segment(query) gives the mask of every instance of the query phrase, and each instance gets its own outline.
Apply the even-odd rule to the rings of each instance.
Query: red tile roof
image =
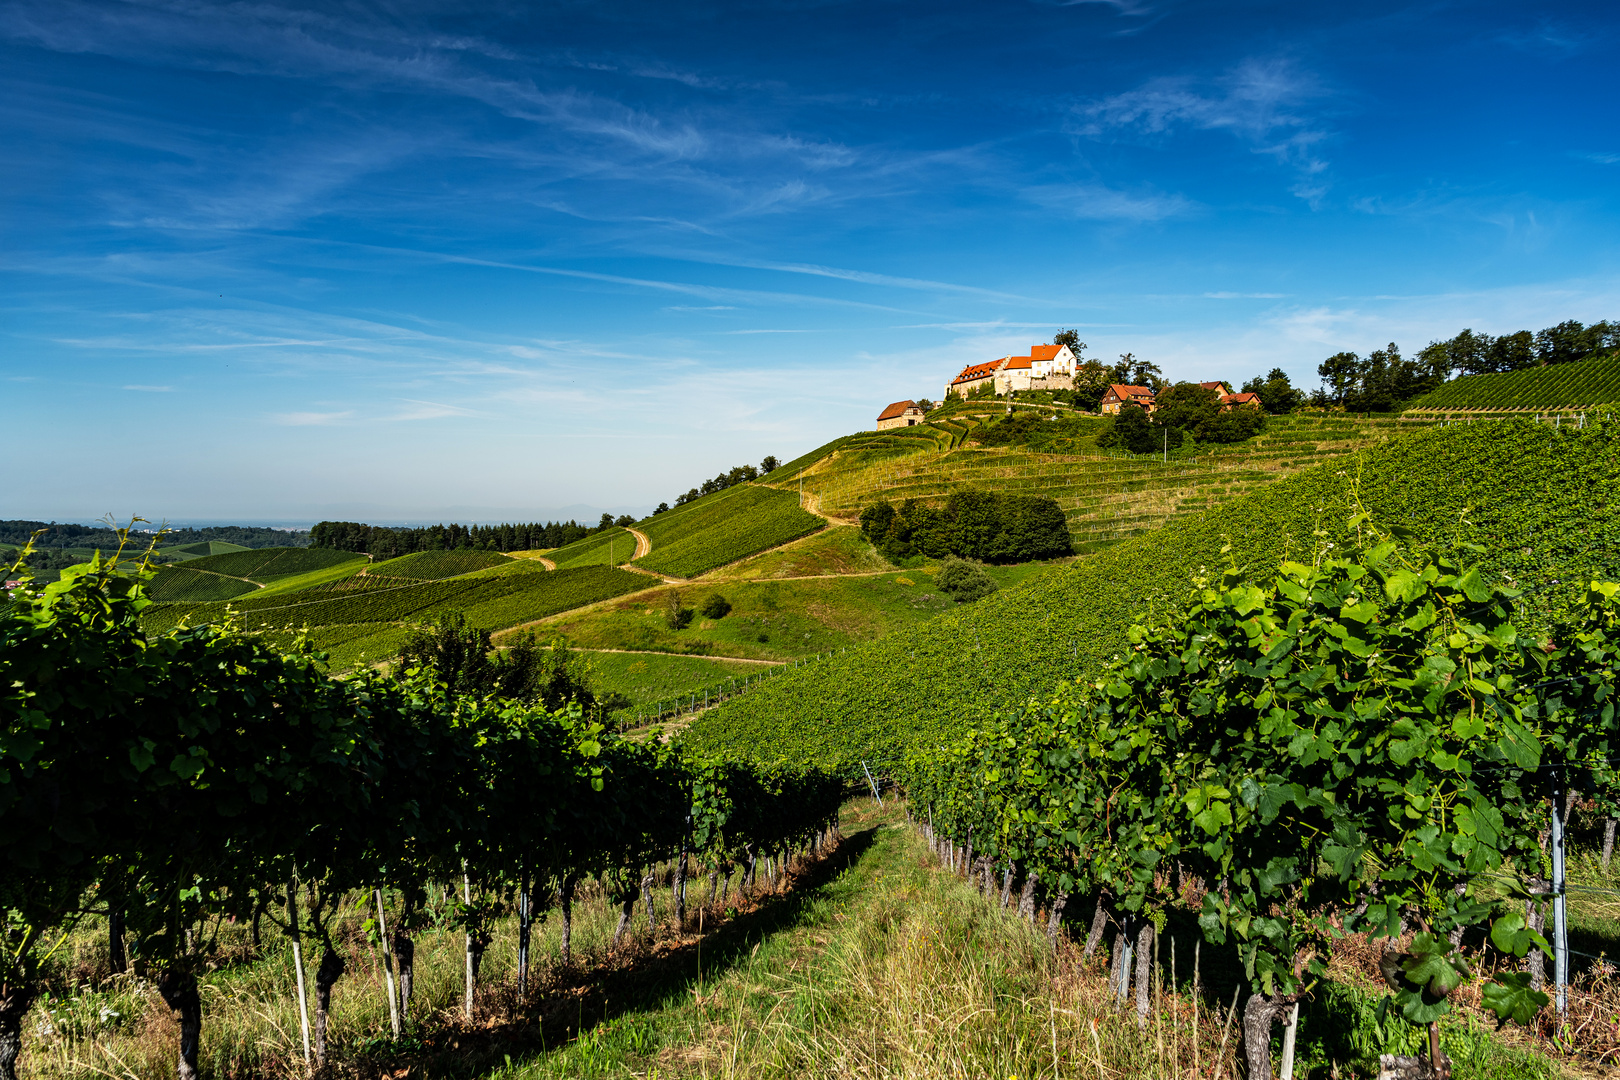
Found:
[[[1030,358],[1034,361],[1049,361],[1054,359],[1064,346],[1056,345],[1035,345],[1031,351]]]
[[[1150,387],[1118,384],[1111,384],[1109,388],[1119,400],[1127,400],[1137,397],[1154,397],[1154,392]]]
[[[915,401],[906,400],[889,404],[876,419],[880,421],[901,416],[909,409],[917,407]]]
[[[990,362],[965,367],[962,371],[953,381],[953,385],[968,381],[973,381],[989,377],[998,369],[1007,358],[1003,357]]]
[[[1214,381],[1212,382],[1202,382],[1199,384],[1202,388],[1216,391],[1224,395],[1228,392],[1224,383],[1220,381]]]
[[[1032,356],[1015,356],[1013,357],[1003,358],[1008,361],[1006,365],[1006,370],[1019,369],[1029,369],[1032,365]]]
[[[1222,405],[1236,405],[1261,404],[1260,399],[1258,395],[1252,392],[1239,392],[1241,393],[1224,395],[1221,399]]]

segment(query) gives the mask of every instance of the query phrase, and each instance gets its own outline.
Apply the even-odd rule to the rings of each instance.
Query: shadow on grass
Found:
[[[537,1055],[560,1049],[583,1034],[623,1016],[667,1008],[689,997],[700,984],[718,979],[748,959],[758,944],[775,933],[794,927],[837,875],[856,863],[872,845],[879,824],[846,836],[828,856],[799,866],[786,891],[746,898],[736,916],[699,936],[662,937],[609,956],[593,968],[570,967],[535,973],[539,984],[524,1003],[508,998],[503,1017],[482,1027],[445,1027],[424,1032],[407,1047],[388,1043],[356,1056],[345,1068],[363,1077],[472,1077],[500,1067],[521,1066]],[[696,929],[697,915],[689,913],[689,932]],[[704,917],[710,927],[715,909],[709,906]]]

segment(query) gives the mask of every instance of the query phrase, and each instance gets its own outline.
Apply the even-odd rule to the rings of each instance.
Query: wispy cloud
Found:
[[[175,387],[164,385],[148,385],[131,384],[122,386],[122,390],[129,391],[161,393],[173,392]]]
[[[1609,165],[1620,164],[1620,153],[1608,152],[1572,152],[1571,157],[1603,165]]]
[[[1287,294],[1279,293],[1248,293],[1224,291],[1215,291],[1202,294],[1205,298],[1226,300],[1231,299],[1279,299],[1286,298]]]
[[[450,417],[462,417],[478,415],[475,410],[453,405],[434,402],[406,399],[408,408],[400,412],[383,418],[388,422],[429,420]]]
[[[1178,194],[1161,194],[1150,192],[1127,192],[1096,184],[1062,185],[1054,184],[1029,187],[1022,191],[1024,197],[1046,208],[1074,218],[1099,221],[1118,221],[1148,223],[1184,216],[1199,210],[1198,204]]]
[[[1096,138],[1124,131],[1150,136],[1167,135],[1181,128],[1231,132],[1255,152],[1271,156],[1296,171],[1295,194],[1309,201],[1319,200],[1326,190],[1324,174],[1329,164],[1320,151],[1332,134],[1319,118],[1307,112],[1305,106],[1327,95],[1319,79],[1285,59],[1250,59],[1211,81],[1178,76],[1157,78],[1136,89],[1089,102],[1077,109],[1079,133]]]

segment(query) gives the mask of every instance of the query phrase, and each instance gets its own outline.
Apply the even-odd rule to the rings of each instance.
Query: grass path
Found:
[[[677,963],[664,956],[643,982],[604,989],[604,1011],[592,1026],[590,1005],[576,1006],[584,1029],[561,1046],[497,1068],[491,1077],[756,1078],[788,1080],[827,1077],[977,1078],[1095,1076],[1099,1054],[1110,1078],[1170,1075],[1162,1031],[1142,1031],[1101,1003],[1100,979],[1076,979],[1074,966],[1056,960],[1044,937],[935,865],[896,807],[880,809],[864,798],[847,806],[844,817],[845,841],[829,859],[809,871],[793,890],[736,919],[703,942],[701,957],[687,945]],[[1182,1032],[1181,1052],[1188,1064],[1191,1044]],[[1102,1029],[1101,1043],[1092,1041],[1093,1019]]]

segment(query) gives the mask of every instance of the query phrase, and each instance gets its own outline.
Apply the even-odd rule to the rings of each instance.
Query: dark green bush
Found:
[[[989,595],[997,590],[998,586],[980,563],[948,556],[943,562],[935,579],[936,586],[944,593],[950,596],[958,603],[968,603]]]

